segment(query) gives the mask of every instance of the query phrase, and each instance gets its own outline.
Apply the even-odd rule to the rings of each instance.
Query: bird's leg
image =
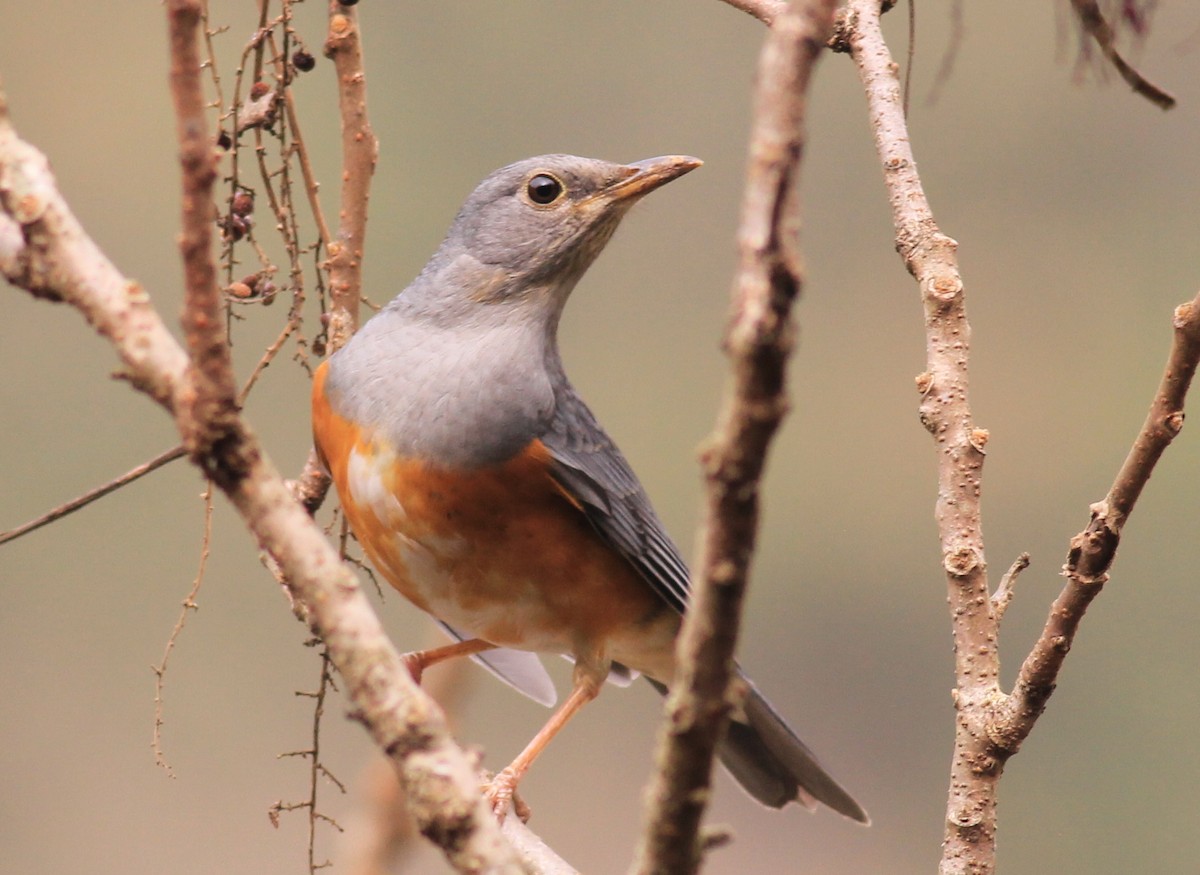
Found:
[[[420,684],[423,672],[427,667],[452,658],[471,655],[495,648],[495,645],[481,639],[474,638],[420,651],[414,651],[402,654],[401,658],[416,684]]]
[[[551,740],[584,705],[596,698],[607,674],[607,667],[599,675],[577,663],[575,673],[574,686],[570,695],[515,759],[505,768],[496,774],[492,780],[484,789],[484,795],[498,818],[503,823],[510,800],[514,802],[518,816],[523,822],[528,820],[530,813],[528,806],[514,796],[517,785],[535,760]]]

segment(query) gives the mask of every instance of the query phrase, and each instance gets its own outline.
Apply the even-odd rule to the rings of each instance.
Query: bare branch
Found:
[[[724,0],[731,6],[753,16],[769,26],[773,25],[776,19],[784,12],[788,5],[786,0]]]
[[[785,391],[785,365],[795,340],[790,310],[803,282],[798,252],[799,210],[797,183],[803,147],[803,123],[810,74],[832,28],[834,0],[812,0],[787,8],[775,22],[762,51],[739,240],[741,259],[734,285],[732,315],[725,344],[732,361],[733,383],[702,459],[707,491],[693,594],[678,643],[679,669],[666,705],[667,717],[660,735],[657,770],[647,791],[647,828],[632,871],[639,873],[691,873],[698,868],[702,851],[697,832],[707,799],[713,754],[728,722],[734,648],[758,521],[758,483],[770,442],[788,406]]]
[[[176,446],[143,463],[102,485],[86,492],[32,520],[13,529],[0,534],[0,545],[14,540],[68,515],[164,466],[168,463],[184,456],[185,452],[182,446]]]
[[[174,773],[162,750],[162,728],[164,724],[164,699],[165,677],[169,659],[184,627],[189,612],[198,610],[196,598],[204,580],[208,560],[211,553],[213,499],[211,483],[203,494],[204,512],[203,531],[199,564],[189,592],[181,604],[180,613],[168,637],[160,663],[151,667],[155,677],[154,722],[151,746],[154,753],[155,763],[166,771],[174,779]]]
[[[996,623],[998,627],[1015,593],[1015,582],[1019,575],[1030,565],[1031,557],[1027,552],[1022,552],[1002,577],[999,585],[991,598]]]
[[[1105,584],[1116,553],[1122,529],[1162,453],[1183,427],[1185,398],[1200,359],[1200,293],[1192,301],[1179,306],[1174,313],[1174,340],[1167,365],[1146,419],[1105,499],[1091,506],[1092,517],[1087,527],[1072,539],[1063,573],[1067,581],[1052,607],[1042,633],[1022,665],[1011,699],[996,717],[993,733],[996,743],[1011,754],[1028,735],[1053,691],[1060,671],[1086,609]]]
[[[362,293],[361,265],[364,247],[370,184],[378,156],[378,143],[369,124],[366,108],[366,88],[360,35],[356,10],[331,0],[328,36],[325,45],[325,55],[333,60],[337,76],[342,137],[343,169],[338,231],[328,248],[331,298],[330,321],[328,327],[331,352],[339,349],[353,333],[357,325],[359,299]]]
[[[1122,524],[1162,451],[1182,425],[1182,400],[1200,354],[1200,298],[1176,311],[1176,346],[1161,390],[1141,435],[1107,499],[1093,507],[1093,523],[1073,541],[1065,573],[1069,582],[1052,609],[1042,636],[1022,667],[1016,689],[1010,697],[999,689],[998,623],[1011,597],[1012,581],[1022,565],[1018,559],[993,598],[989,598],[979,505],[986,432],[973,426],[969,404],[967,370],[970,333],[955,255],[956,244],[938,230],[921,187],[904,121],[894,63],[879,30],[879,0],[850,0],[834,45],[852,52],[867,94],[872,126],[893,210],[898,250],[921,287],[925,311],[928,369],[918,377],[922,422],[935,438],[940,452],[937,518],[947,576],[955,644],[957,718],[941,873],[992,873],[995,867],[996,787],[1006,761],[1019,748],[1045,704],[1084,610],[1106,579]]]
[[[167,9],[171,60],[170,83],[175,112],[183,188],[180,245],[184,268],[184,313],[181,321],[191,362],[186,390],[176,398],[176,414],[185,446],[195,463],[208,466],[219,457],[211,451],[215,445],[231,439],[237,420],[237,391],[229,348],[226,342],[220,294],[212,251],[214,225],[213,188],[216,178],[216,157],[208,137],[201,76],[202,71],[198,40],[202,11],[199,0],[168,0]],[[214,469],[206,472],[215,479],[232,474]]]
[[[955,252],[957,244],[938,229],[918,175],[904,115],[897,68],[880,30],[880,0],[849,0],[835,44],[851,52],[866,93],[872,129],[892,209],[897,249],[921,289],[925,315],[927,370],[917,378],[921,420],[935,440],[939,454],[936,516],[948,588],[955,648],[957,722],[941,872],[991,872],[995,850],[995,789],[1002,763],[987,756],[986,711],[1001,694],[998,688],[997,626],[989,594],[980,513],[980,491],[987,432],[973,426],[968,393],[969,326]]]
[[[1112,64],[1127,84],[1136,92],[1165,111],[1174,107],[1176,100],[1172,95],[1149,81],[1126,61],[1115,46],[1115,32],[1103,15],[1096,0],[1070,0],[1085,32],[1094,38],[1106,59]]]

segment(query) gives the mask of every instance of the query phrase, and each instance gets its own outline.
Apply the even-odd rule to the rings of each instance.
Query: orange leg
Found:
[[[424,669],[437,663],[460,656],[466,656],[492,649],[496,646],[481,639],[471,639],[451,644],[419,651],[408,652],[400,656],[416,684],[420,684]]]
[[[498,772],[484,790],[483,794],[502,823],[517,786],[532,764],[551,740],[582,707],[598,695],[602,681],[577,670],[573,690],[566,700],[509,766]],[[516,804],[518,816],[524,821],[529,817],[529,808],[517,799]]]

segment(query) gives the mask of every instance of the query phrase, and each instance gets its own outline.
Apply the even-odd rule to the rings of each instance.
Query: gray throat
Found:
[[[545,311],[535,319],[536,307],[473,304],[477,319],[457,319],[429,312],[416,295],[410,306],[404,300],[412,288],[369,321],[330,361],[326,390],[337,414],[376,431],[402,456],[422,458],[446,467],[475,467],[506,461],[546,431],[555,407],[554,377],[562,373],[555,338],[556,324],[545,324]]]

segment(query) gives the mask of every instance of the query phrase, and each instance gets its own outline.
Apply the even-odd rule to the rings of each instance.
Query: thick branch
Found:
[[[991,746],[985,730],[987,713],[998,695],[997,625],[989,595],[980,513],[980,489],[987,432],[973,426],[968,395],[969,326],[955,252],[957,244],[938,229],[922,187],[911,149],[896,66],[880,30],[880,0],[849,0],[836,45],[851,51],[866,93],[871,124],[893,212],[897,249],[921,289],[926,329],[927,370],[918,377],[921,421],[935,439],[939,455],[936,515],[948,588],[955,648],[957,726],[941,870],[944,875],[954,872],[991,872],[995,850],[995,788],[1003,762],[990,755]]]
[[[811,70],[831,30],[834,0],[811,0],[782,12],[769,34],[761,56],[739,242],[741,259],[733,290],[733,312],[726,341],[734,376],[717,427],[701,457],[708,489],[693,594],[678,644],[679,670],[666,705],[667,717],[659,742],[658,768],[647,791],[647,829],[633,870],[642,874],[695,872],[700,862],[699,823],[707,801],[713,753],[727,726],[734,651],[758,519],[758,485],[769,444],[788,406],[784,386],[786,361],[795,341],[790,309],[802,286],[797,241],[799,221],[797,182],[803,145],[803,121]]]

